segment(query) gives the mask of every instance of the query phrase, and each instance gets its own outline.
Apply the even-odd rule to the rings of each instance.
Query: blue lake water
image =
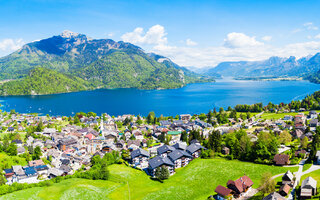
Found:
[[[246,81],[220,80],[214,83],[191,84],[179,89],[161,90],[114,89],[110,90],[103,89],[97,90],[63,94],[35,96],[0,97],[1,103],[3,105],[2,110],[10,111],[12,108],[21,113],[29,113],[34,112],[53,115],[71,115],[77,112],[82,111],[86,112],[91,111],[98,113],[107,113],[111,115],[130,114],[138,114],[146,116],[150,111],[154,111],[158,115],[162,114],[167,116],[188,113],[192,114],[204,112],[207,113],[209,109],[232,106],[239,104],[251,104],[261,102],[265,104],[269,102],[278,103],[288,103],[292,100],[302,99],[307,95],[312,93],[320,89],[320,84],[315,84],[305,81]]]

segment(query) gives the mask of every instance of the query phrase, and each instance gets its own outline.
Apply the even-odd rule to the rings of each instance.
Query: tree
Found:
[[[37,132],[41,132],[43,129],[43,123],[41,119],[37,126],[35,130]]]
[[[34,150],[34,154],[32,156],[33,160],[36,160],[40,159],[40,158],[42,155],[41,149],[38,145]]]
[[[220,132],[216,130],[217,131],[212,131],[211,135],[210,133],[209,136],[209,140],[207,146],[215,152],[221,152],[221,144],[222,140]]]
[[[12,156],[16,156],[17,154],[17,147],[15,143],[10,143],[10,144],[7,149],[7,151],[8,155]]]
[[[187,142],[188,138],[187,132],[185,131],[184,130],[181,134],[180,139],[180,141]]]
[[[149,113],[146,119],[148,124],[150,124],[154,122],[155,113],[153,111]]]
[[[301,140],[301,148],[306,149],[308,145],[308,139],[309,138],[305,137]]]
[[[163,167],[158,167],[155,172],[155,175],[158,180],[162,181],[169,178],[170,174],[169,171],[167,167],[161,166]]]
[[[274,179],[272,179],[272,175],[269,171],[268,173],[264,173],[262,176],[261,182],[260,185],[260,191],[264,196],[264,194],[268,194],[274,192],[275,190],[276,183]]]
[[[279,138],[279,142],[282,144],[286,144],[292,141],[292,137],[290,133],[287,131],[282,131],[284,132],[280,133]]]

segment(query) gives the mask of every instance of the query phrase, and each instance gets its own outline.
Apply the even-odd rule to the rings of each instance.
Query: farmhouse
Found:
[[[317,190],[317,181],[313,179],[313,178],[309,176],[310,177],[308,177],[304,180],[302,182],[301,186],[301,190],[300,197],[303,198],[310,198],[314,195],[316,194]]]

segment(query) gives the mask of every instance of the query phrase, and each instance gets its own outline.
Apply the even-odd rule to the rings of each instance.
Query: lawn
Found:
[[[258,187],[262,172],[270,172],[274,175],[286,172],[288,169],[283,167],[269,166],[237,161],[230,161],[222,159],[210,159],[206,160],[198,159],[191,162],[187,167],[179,169],[176,174],[172,176],[163,183],[151,180],[145,173],[131,168],[124,165],[113,165],[109,167],[111,175],[110,181],[98,181],[78,179],[72,179],[66,180],[52,186],[44,188],[34,188],[16,192],[3,196],[0,199],[85,199],[159,199],[206,199],[209,195],[214,194],[215,187],[220,184],[225,185],[229,179],[236,179],[245,174],[249,176],[254,182],[254,187]],[[294,167],[289,169],[295,172],[298,168]]]
[[[267,112],[263,113],[261,116],[261,119],[273,119],[277,120],[278,119],[282,119],[284,116],[289,115],[294,116],[299,114],[297,113],[300,113],[300,112],[295,112],[285,113],[265,113]],[[302,113],[304,113],[306,115],[310,114],[309,113],[309,111],[304,111],[306,112],[301,112]],[[319,112],[319,110],[316,111]]]
[[[8,156],[6,153],[2,152],[0,154],[0,169],[10,168],[13,165],[20,165],[24,166],[28,164],[27,163],[26,159],[18,156]]]

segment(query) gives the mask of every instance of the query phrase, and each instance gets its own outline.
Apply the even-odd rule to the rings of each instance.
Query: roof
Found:
[[[164,165],[170,166],[174,166],[174,165],[170,159],[166,157],[167,158],[164,158],[160,156],[157,156],[149,160],[149,165],[151,168],[152,169],[156,169],[156,168],[161,166]]]
[[[201,149],[204,149],[204,147],[200,145],[198,145],[194,143],[192,144],[191,144],[186,148],[186,152],[187,151],[192,154],[193,153]]]
[[[173,161],[174,161],[182,157],[188,157],[192,158],[192,156],[188,153],[184,151],[180,150],[176,150],[178,149],[175,150],[168,154],[168,157]]]
[[[44,163],[40,158],[39,160],[35,160],[31,161],[28,162],[29,166],[33,167],[32,166],[44,165]]]
[[[158,148],[157,149],[157,153],[160,155],[167,152],[168,151],[173,151],[176,149],[173,147],[168,145],[164,145]]]
[[[302,181],[301,188],[307,187],[310,186],[313,188],[317,188],[317,181],[311,177],[310,176],[308,177]]]
[[[4,169],[5,174],[9,174],[14,173],[12,169],[11,168],[9,169]]]
[[[25,169],[24,167],[25,173],[28,177],[29,176],[36,175],[37,173],[37,172],[34,167],[26,167]]]
[[[279,194],[280,193],[275,192],[271,193],[262,199],[265,200],[285,200],[287,199],[283,197]]]
[[[223,197],[228,196],[232,191],[232,190],[223,186],[219,185],[218,185],[215,190],[215,192],[219,195]]]
[[[277,165],[284,165],[289,164],[289,155],[283,154],[276,154],[274,157],[274,163],[275,161]]]
[[[177,149],[184,150],[186,150],[187,144],[184,142],[179,142],[173,145],[173,147]]]
[[[283,175],[282,179],[286,177],[287,177],[292,181],[294,177],[290,170],[289,170]]]
[[[240,179],[238,179],[234,181],[232,180],[230,180],[227,182],[227,186],[230,187],[230,185],[235,186],[235,187],[241,194],[244,190],[243,185]]]
[[[288,194],[291,188],[288,184],[284,184],[286,185],[282,185],[279,190],[279,192],[283,191],[287,194]]]
[[[48,170],[49,169],[47,165],[37,165],[39,166],[35,166],[36,171]]]
[[[245,175],[240,178],[240,179],[243,183],[245,186],[250,187],[253,185],[253,181],[247,176]]]
[[[150,157],[150,156],[149,152],[143,149],[139,148],[131,152],[131,158],[134,158],[140,156],[140,155],[146,157]]]
[[[170,135],[177,135],[181,134],[181,131],[168,131],[167,134]]]

